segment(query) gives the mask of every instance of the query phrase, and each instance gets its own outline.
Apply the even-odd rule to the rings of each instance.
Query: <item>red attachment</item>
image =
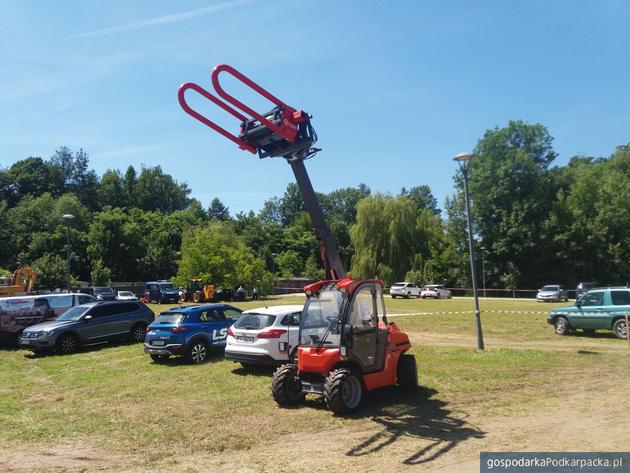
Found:
[[[324,286],[332,283],[336,283],[338,289],[346,291],[350,296],[358,286],[364,283],[368,282],[379,283],[383,288],[383,281],[378,279],[354,280],[350,278],[345,279],[337,280],[329,280],[319,281],[311,284],[304,287],[304,291],[306,292],[310,291],[311,293],[316,295]]]
[[[281,337],[282,335],[287,333],[287,330],[281,329],[269,329],[271,330],[264,331],[259,333],[257,337],[260,339],[260,338],[267,339],[276,339]]]
[[[242,121],[248,121],[246,117],[198,85],[193,83],[185,83],[180,86],[178,93],[178,98],[180,105],[184,110],[187,113],[214,130],[237,144],[242,149],[249,151],[256,155],[257,149],[252,145],[239,138],[192,109],[185,101],[185,91],[191,88],[237,118]]]
[[[211,77],[214,88],[218,95],[226,101],[255,118],[268,128],[283,136],[285,139],[294,142],[297,132],[297,127],[294,123],[294,113],[298,111],[283,102],[235,69],[231,66],[224,64],[215,66],[212,72]],[[225,92],[219,82],[219,73],[226,72],[242,82],[276,105],[283,108],[283,118],[281,126],[277,126],[266,118]]]
[[[190,107],[185,100],[185,93],[188,89],[192,89],[229,113],[243,123],[252,120],[240,112],[248,114],[264,126],[291,142],[295,142],[298,132],[298,125],[306,121],[309,117],[304,111],[298,110],[286,104],[238,71],[231,66],[223,64],[215,67],[211,75],[212,84],[216,92],[224,101],[215,96],[197,84],[191,83],[185,83],[180,86],[178,93],[178,100],[185,112],[235,143],[241,148],[255,154],[259,151],[255,145],[229,132]],[[281,109],[281,124],[276,124],[227,93],[222,87],[219,81],[219,75],[222,72],[228,73],[258,93]]]

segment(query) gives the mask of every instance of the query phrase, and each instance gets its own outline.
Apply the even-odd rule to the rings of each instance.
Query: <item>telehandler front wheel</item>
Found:
[[[273,374],[271,389],[274,400],[281,406],[288,406],[298,404],[304,401],[305,397],[300,380],[299,381],[297,366],[290,364],[286,364],[279,367]]]
[[[364,389],[362,379],[356,373],[349,369],[343,368],[331,371],[326,378],[324,385],[324,397],[329,408],[337,415],[349,414],[358,410],[363,400],[364,394]]]

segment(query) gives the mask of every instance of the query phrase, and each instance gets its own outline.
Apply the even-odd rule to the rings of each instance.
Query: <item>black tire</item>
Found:
[[[360,408],[364,395],[364,389],[361,377],[352,370],[344,368],[340,368],[330,372],[325,381],[324,386],[324,398],[330,410],[337,415],[345,415],[356,411]]]
[[[163,355],[155,354],[151,354],[150,356],[152,360],[156,363],[162,363],[168,360],[169,359],[169,355]]]
[[[132,341],[136,343],[143,342],[145,338],[147,330],[147,325],[144,323],[136,323],[131,329],[129,335]]]
[[[292,364],[286,364],[281,366],[274,372],[271,387],[272,395],[277,404],[281,406],[289,406],[298,404],[304,401],[305,395],[302,390],[302,386],[298,376],[297,366]]]
[[[411,298],[411,293],[409,292],[408,291],[407,296],[408,299]]]
[[[627,337],[627,332],[628,328],[627,327],[625,318],[621,318],[623,319],[618,319],[613,325],[613,331],[616,337],[622,339],[626,339]]]
[[[198,303],[200,303],[202,300],[201,294],[199,292],[195,292],[193,295],[192,300],[193,298],[193,302]]]
[[[425,299],[427,297],[425,296],[421,296],[422,299]]]
[[[555,328],[555,333],[558,335],[563,335],[561,336],[567,335],[571,332],[571,327],[568,321],[565,317],[559,317],[555,320],[554,324]]]
[[[196,364],[202,363],[206,361],[208,356],[208,346],[206,342],[202,340],[194,340],[190,345],[186,353],[186,358],[188,362]]]
[[[61,355],[65,355],[74,353],[79,349],[80,342],[77,336],[72,334],[63,334],[57,339],[56,346],[56,352]]]
[[[416,361],[414,356],[409,354],[403,354],[399,359],[397,369],[398,384],[404,391],[411,392],[417,391],[418,387],[418,377]]]
[[[398,297],[394,295],[390,296],[393,298],[391,299],[395,299]]]

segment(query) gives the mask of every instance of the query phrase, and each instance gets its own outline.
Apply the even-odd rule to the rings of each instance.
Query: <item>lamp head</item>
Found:
[[[474,156],[474,154],[470,152],[463,152],[465,153],[460,153],[456,155],[453,159],[453,160],[458,162],[460,163],[468,161]]]
[[[64,214],[62,218],[67,221],[69,221],[73,219],[74,219],[74,215],[70,214]]]

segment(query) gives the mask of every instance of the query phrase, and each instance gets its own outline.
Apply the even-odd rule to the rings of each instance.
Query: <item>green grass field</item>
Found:
[[[317,398],[309,399],[302,409],[278,409],[270,395],[270,370],[247,371],[217,354],[208,363],[193,366],[176,359],[165,364],[154,364],[138,344],[99,345],[69,356],[32,356],[28,351],[4,349],[0,352],[0,451],[7,449],[28,451],[51,442],[80,440],[108,452],[120,452],[126,456],[129,468],[152,465],[163,468],[180,455],[240,451],[262,448],[273,438],[289,434],[306,434],[336,427],[347,428],[366,416],[378,416],[391,404],[423,407],[429,398],[445,402],[474,414],[509,416],[539,409],[552,409],[561,403],[578,373],[581,379],[597,379],[603,367],[611,365],[630,373],[630,361],[626,344],[607,335],[556,337],[542,314],[510,314],[509,311],[545,311],[552,307],[525,300],[482,300],[482,318],[488,349],[481,354],[475,350],[474,317],[472,313],[404,316],[391,318],[412,337],[423,389],[415,396],[403,395],[393,388],[370,394],[363,412],[356,417],[334,418]],[[393,300],[386,298],[388,313],[471,311],[472,299],[437,300]],[[284,297],[264,301],[270,305],[301,303],[302,297]],[[261,301],[234,304],[244,309],[262,306]],[[149,445],[168,445],[168,449],[149,449]],[[151,305],[155,313],[166,307]],[[549,391],[550,383],[558,388]]]

